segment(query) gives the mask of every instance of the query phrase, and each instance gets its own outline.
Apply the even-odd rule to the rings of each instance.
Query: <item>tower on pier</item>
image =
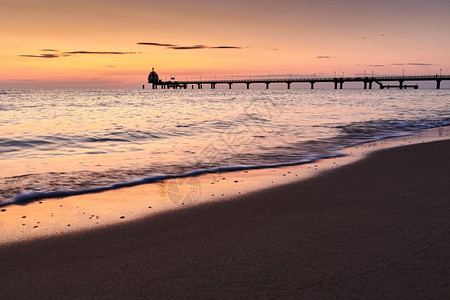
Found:
[[[159,78],[158,74],[154,71],[154,68],[152,68],[152,70],[148,76],[148,83],[151,83],[154,89],[156,87],[159,82]]]

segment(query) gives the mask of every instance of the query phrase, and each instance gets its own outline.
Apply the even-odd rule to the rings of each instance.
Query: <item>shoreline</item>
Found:
[[[12,204],[2,208],[0,215],[0,227],[4,229],[0,235],[0,244],[19,243],[23,241],[75,233],[86,230],[95,230],[116,224],[127,223],[163,213],[200,205],[207,203],[227,201],[266,189],[306,180],[342,166],[348,165],[365,158],[369,154],[381,150],[406,145],[446,139],[450,139],[450,125],[421,131],[412,135],[383,139],[378,141],[365,143],[341,150],[342,156],[325,159],[320,159],[314,162],[297,165],[217,173],[208,173],[195,176],[170,179],[129,187],[120,188],[97,193],[92,193],[59,198],[50,198],[44,199],[24,205],[18,204]]]
[[[216,201],[160,214],[156,216],[104,228],[3,246],[0,247],[0,294],[1,298],[20,297],[48,298],[62,296],[70,298],[104,298],[132,296],[165,298],[194,297],[288,297],[299,296],[307,298],[446,298],[450,293],[447,277],[449,268],[448,251],[450,245],[448,212],[450,211],[448,177],[450,140],[410,145],[373,152],[365,158],[344,166],[338,167],[308,179],[247,194],[228,201]]]

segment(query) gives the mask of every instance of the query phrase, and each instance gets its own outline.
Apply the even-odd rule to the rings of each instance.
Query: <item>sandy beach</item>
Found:
[[[176,210],[131,222],[89,231],[0,246],[0,298],[99,298],[136,297],[173,298],[213,297],[227,298],[246,297],[346,298],[449,298],[449,200],[450,140],[406,146],[376,152],[361,161],[331,170],[311,179],[244,195],[231,200],[207,203],[180,210]]]

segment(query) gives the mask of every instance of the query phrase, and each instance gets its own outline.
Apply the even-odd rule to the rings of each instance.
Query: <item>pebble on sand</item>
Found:
[[[6,211],[6,209],[1,209],[1,213],[2,212]]]
[[[122,219],[123,219],[126,217],[124,216],[119,217]]]

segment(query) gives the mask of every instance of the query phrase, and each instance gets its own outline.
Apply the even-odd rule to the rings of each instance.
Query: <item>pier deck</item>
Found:
[[[422,76],[397,76],[353,77],[338,77],[320,78],[316,77],[312,78],[303,78],[267,79],[242,79],[220,80],[202,80],[180,81],[175,80],[171,81],[165,81],[151,82],[153,90],[158,88],[167,89],[171,88],[175,89],[182,88],[186,89],[190,86],[193,88],[203,89],[203,85],[210,85],[211,89],[215,89],[217,84],[227,84],[230,90],[233,84],[245,84],[248,90],[251,84],[261,83],[266,85],[266,89],[268,89],[271,83],[286,83],[289,90],[292,83],[309,83],[312,90],[314,87],[315,83],[334,83],[334,89],[342,89],[345,82],[363,82],[363,89],[372,89],[374,82],[378,85],[380,89],[396,87],[400,89],[413,88],[417,89],[419,85],[407,85],[406,82],[415,81],[413,82],[424,81],[436,81],[436,89],[440,89],[442,80],[450,80],[450,75],[424,75]],[[398,82],[398,85],[385,85],[385,82]]]

